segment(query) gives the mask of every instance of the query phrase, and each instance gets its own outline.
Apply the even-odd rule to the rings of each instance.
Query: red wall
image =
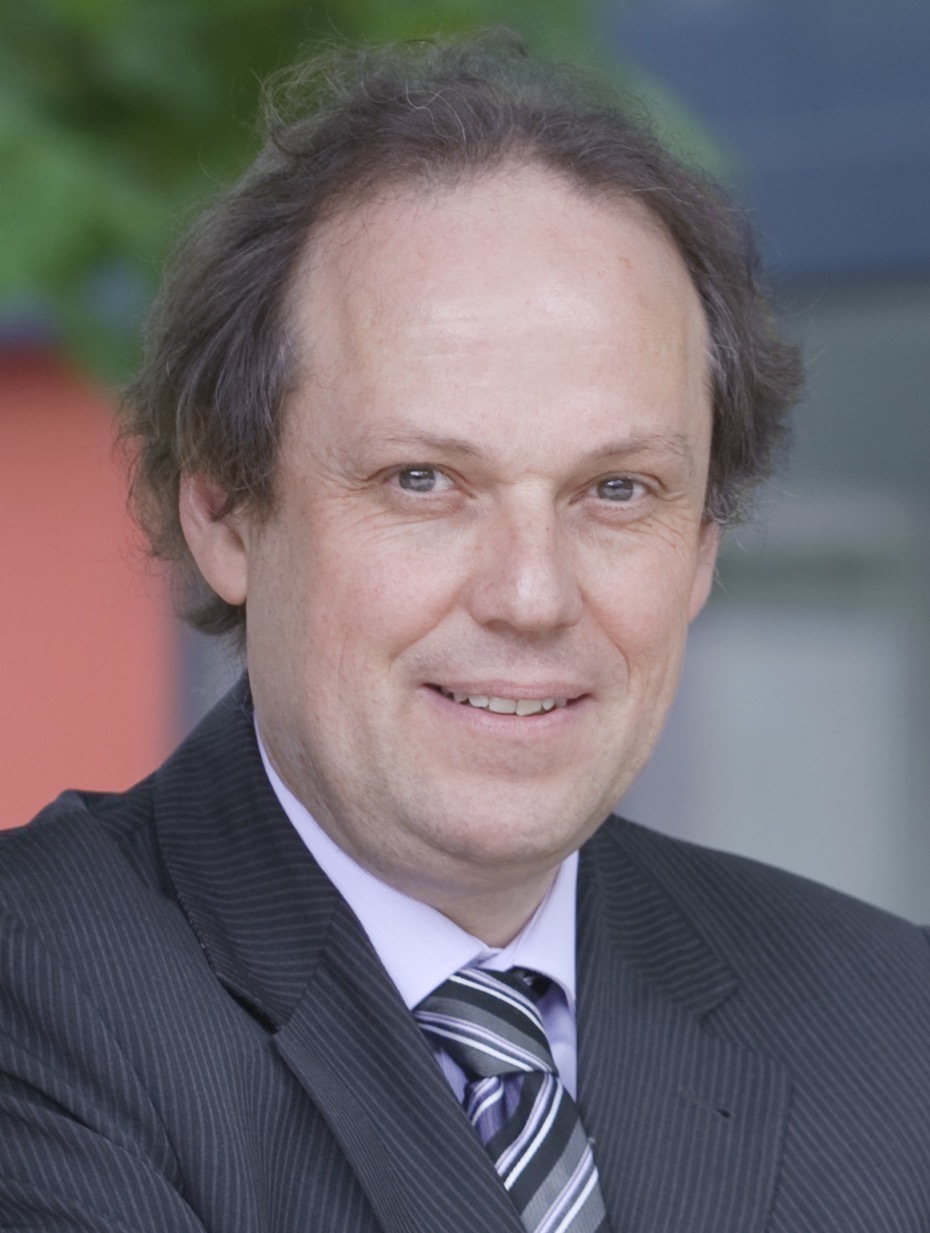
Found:
[[[174,743],[176,656],[172,620],[162,581],[145,561],[125,507],[124,483],[113,445],[112,411],[106,396],[57,359],[38,352],[0,351],[0,736],[0,826],[19,825],[64,787],[123,788],[152,769]]]

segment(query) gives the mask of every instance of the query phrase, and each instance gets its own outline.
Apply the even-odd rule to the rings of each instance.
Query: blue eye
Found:
[[[440,474],[435,468],[427,466],[409,466],[397,472],[397,481],[400,487],[408,491],[420,493],[428,493],[434,491],[440,480]]]
[[[620,502],[626,502],[632,499],[636,494],[637,483],[630,476],[611,476],[598,482],[596,489],[598,497],[607,501]]]

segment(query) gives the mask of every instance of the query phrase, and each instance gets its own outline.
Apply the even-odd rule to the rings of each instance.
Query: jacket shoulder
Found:
[[[930,1002],[930,932],[891,913],[803,877],[747,858],[707,848],[660,834],[620,818],[610,818],[597,837],[596,862],[608,875],[612,861],[632,862],[678,910],[743,981],[787,993],[791,983],[827,998],[831,990],[844,989],[854,996],[891,994],[897,997],[909,987]]]
[[[71,909],[78,909],[83,917],[89,901],[98,906],[124,883],[132,883],[139,892],[166,893],[166,874],[158,854],[154,831],[150,780],[146,780],[124,794],[113,794],[67,791],[45,808],[28,825],[0,833],[0,908],[37,924],[41,922],[66,930],[73,924]]]

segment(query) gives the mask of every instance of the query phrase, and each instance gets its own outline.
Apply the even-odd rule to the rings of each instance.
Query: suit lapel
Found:
[[[276,1028],[286,1020],[304,989],[321,950],[339,896],[311,857],[281,808],[265,774],[255,737],[248,685],[244,680],[214,709],[154,777],[157,837],[175,894],[220,981],[259,1016]]]
[[[579,1101],[586,1128],[594,1143],[605,1199],[616,1233],[761,1233],[772,1203],[790,1086],[782,1067],[718,1037],[702,1022],[710,1012],[737,991],[738,982],[652,878],[624,852],[623,833],[610,824],[583,852],[579,884]]]
[[[310,856],[280,806],[265,775],[255,739],[247,685],[243,682],[216,708],[153,779],[158,840],[172,887],[220,982],[272,1030],[274,1046],[331,1129],[385,1233],[472,1233],[478,1228],[504,1233],[523,1233],[522,1224],[420,1032],[350,909]]]

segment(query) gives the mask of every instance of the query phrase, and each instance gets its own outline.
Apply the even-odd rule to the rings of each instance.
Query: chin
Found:
[[[508,870],[541,871],[554,867],[584,840],[593,828],[576,828],[567,832],[564,814],[555,819],[541,818],[539,810],[523,809],[515,814],[502,811],[499,807],[491,812],[471,815],[453,828],[433,836],[434,845],[456,861],[476,869],[493,870],[496,874],[505,875]]]

